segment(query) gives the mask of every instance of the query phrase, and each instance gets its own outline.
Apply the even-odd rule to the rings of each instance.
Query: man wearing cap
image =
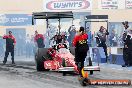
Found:
[[[71,25],[69,29],[68,30],[69,35],[68,40],[70,46],[72,46],[72,41],[74,37],[76,34],[76,30],[75,25]]]
[[[16,40],[14,36],[13,36],[11,31],[7,32],[10,33],[8,35],[4,35],[3,38],[4,39],[6,39],[6,48],[5,55],[4,59],[3,64],[6,64],[9,53],[10,51],[12,58],[11,57],[12,61],[12,64],[15,64],[14,59],[14,48],[16,44]]]
[[[37,30],[36,32],[35,30],[35,34],[34,41],[35,41],[37,46],[39,47],[37,48],[44,48],[45,47],[44,42],[44,36],[42,34],[38,34]]]
[[[124,41],[123,55],[123,59],[125,63],[125,64],[121,66],[123,67],[127,67],[132,66],[132,57],[131,59],[132,55],[132,30],[130,29],[128,29],[125,40]]]

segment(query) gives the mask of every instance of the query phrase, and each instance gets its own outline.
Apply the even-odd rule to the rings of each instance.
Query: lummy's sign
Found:
[[[118,0],[101,0],[100,4],[101,2],[101,4],[99,8],[101,9],[105,9],[109,10],[114,9],[118,9]]]
[[[65,10],[63,11],[68,10],[68,11],[71,10],[69,11],[76,10],[91,10],[91,0],[44,0],[44,11],[51,11],[55,10],[53,11],[62,10],[60,11]]]
[[[27,14],[0,14],[0,25],[5,26],[21,26],[32,25],[32,16]]]

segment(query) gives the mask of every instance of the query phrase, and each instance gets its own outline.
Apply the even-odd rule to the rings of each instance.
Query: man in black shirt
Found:
[[[10,33],[8,35],[4,35],[3,38],[4,39],[6,39],[6,48],[5,55],[4,59],[3,64],[6,64],[8,55],[9,55],[9,51],[11,53],[12,59],[11,57],[12,61],[12,64],[15,64],[14,59],[14,47],[16,44],[16,40],[14,36],[13,36],[11,31],[7,32]]]
[[[103,47],[105,54],[106,58],[106,62],[108,62],[108,58],[107,49],[106,40],[106,36],[109,35],[108,29],[107,31],[103,26],[101,26],[99,32],[98,31],[96,39],[97,41],[98,47]]]

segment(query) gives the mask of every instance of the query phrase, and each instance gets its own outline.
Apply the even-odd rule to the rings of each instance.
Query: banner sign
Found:
[[[32,25],[32,15],[24,14],[0,14],[0,25],[3,26],[21,26]]]
[[[114,9],[118,9],[118,0],[101,0],[100,10],[101,9],[109,9],[107,10]]]
[[[81,10],[91,10],[92,0],[44,0],[44,11],[66,11]]]
[[[126,9],[132,9],[132,0],[127,0],[125,1],[126,5],[125,4]]]

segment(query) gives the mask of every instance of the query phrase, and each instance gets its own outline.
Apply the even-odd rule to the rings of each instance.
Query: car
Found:
[[[57,44],[53,46],[50,48],[38,48],[37,53],[36,51],[35,57],[36,67],[37,71],[54,71],[63,72],[63,75],[66,75],[67,72],[74,72],[78,74],[79,74],[78,68],[74,60],[75,58],[75,54],[74,49],[73,47],[69,48],[68,48],[66,44],[65,44],[59,43],[61,44]],[[90,71],[91,74],[93,74],[93,71],[100,71],[100,67],[98,66],[92,66],[92,62],[90,58],[88,59],[90,59],[89,66],[84,67],[85,72],[86,71]]]

